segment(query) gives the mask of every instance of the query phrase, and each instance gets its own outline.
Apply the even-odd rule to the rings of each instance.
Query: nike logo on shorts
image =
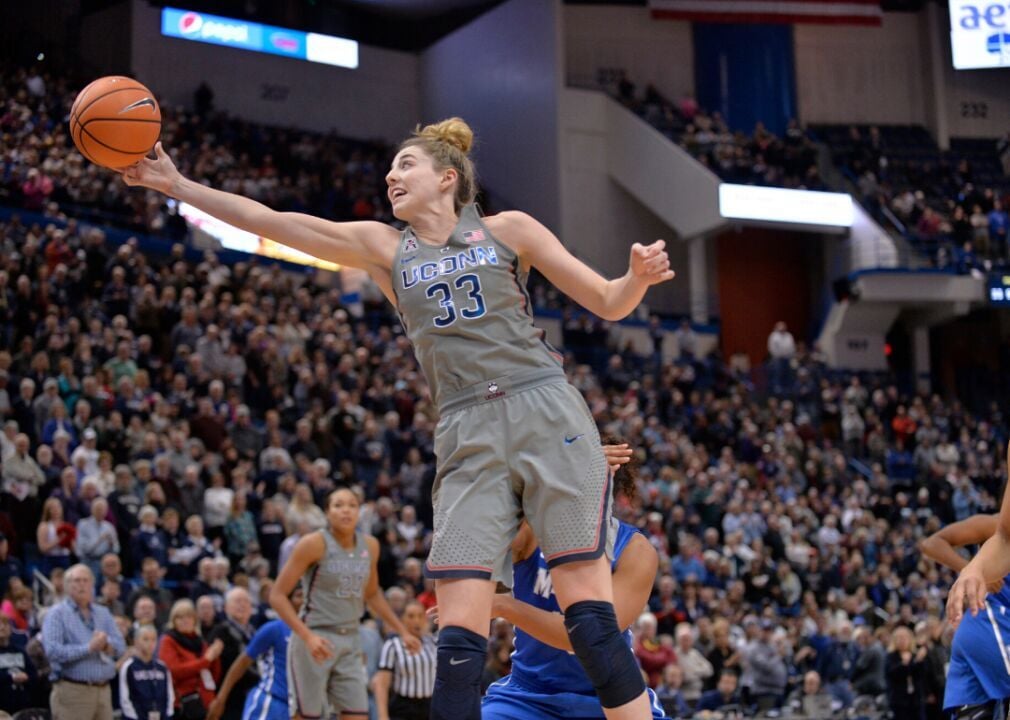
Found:
[[[455,658],[450,658],[450,665],[453,666],[460,665],[470,661],[472,659],[470,658],[459,659]]]
[[[572,437],[566,436],[564,440],[565,445],[570,445],[579,439],[584,436],[584,434],[580,434]]]

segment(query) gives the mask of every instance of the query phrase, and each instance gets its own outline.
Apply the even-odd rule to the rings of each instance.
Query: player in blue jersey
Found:
[[[234,687],[253,663],[257,663],[260,680],[254,690],[247,695],[243,711],[243,720],[289,720],[289,699],[287,679],[287,651],[291,633],[291,628],[281,620],[273,620],[261,626],[227,672],[216,697],[209,706],[206,720],[219,720],[224,711],[228,698]],[[300,609],[303,601],[303,588],[299,585],[288,595],[296,611]]]
[[[966,616],[957,628],[952,644],[943,707],[956,718],[987,720],[1002,720],[1006,715],[1005,700],[1010,697],[1010,662],[1006,651],[1010,638],[1010,575],[989,584],[989,594],[983,612]],[[949,525],[922,541],[920,548],[924,555],[957,572],[962,571],[969,561],[956,552],[956,548],[984,543],[996,532],[1000,516],[992,514],[980,514]]]
[[[605,716],[595,690],[572,651],[558,601],[554,594],[548,564],[528,523],[524,523],[512,547],[513,571],[513,595],[497,595],[492,612],[515,625],[515,651],[512,656],[512,673],[489,687],[482,704],[482,720],[535,720],[561,718],[568,720],[602,720]],[[647,604],[657,574],[658,556],[652,544],[633,526],[612,518],[615,541],[612,564],[615,608],[619,624],[631,646],[630,626]],[[633,496],[635,489],[634,474],[623,466],[632,454],[625,444],[605,445],[604,451],[614,476],[615,492]],[[648,690],[652,718],[665,718],[663,708],[655,694]]]

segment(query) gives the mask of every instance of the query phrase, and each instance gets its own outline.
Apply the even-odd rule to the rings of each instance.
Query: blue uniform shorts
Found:
[[[507,676],[489,687],[482,702],[481,711],[481,720],[606,720],[598,697],[564,692],[547,694],[534,692],[513,682],[511,676]],[[666,718],[659,700],[653,692],[649,690],[653,719]]]
[[[257,687],[247,695],[243,711],[243,720],[290,720],[288,698],[281,699]]]
[[[1010,696],[1010,658],[1007,654],[1007,644],[1010,639],[1010,610],[999,604],[987,602],[986,607],[975,617],[968,615],[962,621],[955,634],[951,649],[951,657],[944,698],[944,709],[952,709],[960,706],[986,703],[991,700],[1001,700]]]

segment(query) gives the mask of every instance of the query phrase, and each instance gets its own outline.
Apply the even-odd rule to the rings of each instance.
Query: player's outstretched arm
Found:
[[[646,605],[655,581],[658,565],[658,556],[655,550],[644,536],[636,533],[620,558],[613,576],[614,604],[619,625],[622,629],[630,627]],[[491,614],[504,618],[541,642],[564,651],[573,652],[564,623],[563,615],[543,610],[505,595],[496,595]]]
[[[591,312],[606,320],[615,321],[627,316],[638,306],[650,286],[673,279],[675,273],[671,269],[664,241],[660,240],[646,246],[636,243],[631,248],[628,272],[620,278],[607,280],[569,252],[552,232],[529,215],[516,211],[509,211],[487,218],[486,223],[495,236],[518,253],[524,264],[535,267],[560,290]]]
[[[1010,493],[1005,493],[994,534],[988,539],[974,559],[965,566],[949,593],[946,610],[948,619],[955,627],[959,623],[966,608],[975,616],[984,606],[987,584],[998,580],[1010,573]],[[1010,446],[1007,447],[1008,469],[1010,471]]]
[[[147,187],[192,205],[223,221],[248,232],[273,240],[323,260],[368,270],[372,264],[391,268],[397,231],[391,227],[374,221],[335,223],[299,213],[278,212],[254,200],[208,187],[182,176],[160,142],[155,145],[156,158],[145,158],[121,172],[126,185]]]

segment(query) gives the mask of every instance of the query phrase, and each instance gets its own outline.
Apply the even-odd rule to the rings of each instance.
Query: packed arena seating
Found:
[[[855,125],[816,125],[806,129],[792,119],[783,138],[778,138],[759,123],[750,135],[731,131],[718,113],[709,113],[689,95],[672,102],[650,84],[640,94],[628,76],[617,75],[601,85],[616,99],[665,134],[727,182],[816,190],[850,191],[881,225],[905,236],[936,267],[962,273],[1005,267],[1009,260],[1007,205],[1010,200],[1010,174],[1002,159],[1005,146],[995,139],[952,139],[950,151],[941,152],[929,132],[921,126]],[[849,182],[848,187],[827,187],[817,170],[817,141],[830,148],[831,158]]]
[[[126,629],[149,613],[161,624],[173,597],[213,598],[205,625],[220,617],[220,597],[231,586],[246,586],[258,602],[257,623],[271,616],[265,594],[294,538],[323,523],[321,501],[335,484],[353,485],[363,498],[362,527],[381,541],[380,581],[397,603],[412,595],[431,607],[435,596],[420,572],[430,534],[435,412],[411,350],[390,307],[376,305],[365,319],[353,316],[334,290],[253,259],[227,267],[212,254],[194,258],[181,244],[160,256],[132,241],[114,247],[77,207],[102,208],[90,217],[158,232],[171,223],[160,206],[79,160],[60,135],[70,84],[45,76],[46,93],[32,101],[25,72],[5,76],[0,131],[17,141],[5,145],[2,205],[22,205],[0,228],[0,596],[15,630],[10,644],[27,647],[39,670],[26,703],[46,705],[45,655],[37,636],[42,615],[64,596],[62,571],[77,556],[98,570],[96,591]],[[797,351],[777,359],[768,389],[718,356],[665,359],[614,347],[599,371],[568,347],[568,370],[604,433],[624,439],[637,450],[636,496],[619,498],[615,513],[640,527],[662,557],[649,614],[635,623],[636,649],[644,671],[674,713],[691,714],[706,690],[715,706],[790,707],[826,692],[837,707],[858,704],[869,717],[886,710],[889,683],[914,682],[929,710],[936,711],[951,637],[939,620],[942,597],[952,577],[921,557],[916,543],[944,523],[994,508],[1006,474],[1007,421],[996,406],[978,413],[936,396],[905,396],[888,379],[833,373],[799,342]],[[387,209],[372,196],[381,177],[381,153],[330,140],[179,113],[167,127],[188,171],[287,207],[303,207],[332,216],[386,217]],[[84,552],[76,543],[98,498],[105,498],[122,561]],[[897,628],[911,628],[924,655],[911,676],[886,674],[884,661]],[[292,136],[306,157],[340,158],[347,175],[334,201],[337,179],[285,169]],[[510,643],[510,629],[498,625],[489,655],[488,678],[505,671],[499,650]],[[221,141],[196,148],[186,127],[217,128]]]
[[[185,175],[230,191],[238,191],[283,210],[310,212],[329,219],[362,219],[393,220],[384,197],[384,173],[392,156],[390,147],[380,143],[350,140],[334,135],[252,124],[209,109],[204,116],[181,108],[163,107],[162,140]],[[27,69],[0,73],[0,131],[5,137],[2,173],[0,177],[0,202],[54,215],[57,207],[79,219],[88,219],[152,234],[179,237],[186,231],[182,221],[157,193],[130,192],[115,173],[87,162],[74,150],[65,122],[78,88],[65,77],[42,76]]]
[[[654,85],[647,85],[641,94],[637,93],[634,83],[625,76],[621,76],[607,88],[616,99],[666,135],[727,182],[815,190],[826,189],[817,168],[817,151],[796,119],[790,122],[783,138],[779,138],[759,122],[750,134],[730,130],[718,112],[710,112],[700,106],[691,95],[674,101],[664,97]]]
[[[996,267],[1006,267],[1010,250],[1007,244],[1007,202],[1010,198],[1010,178],[1001,162],[997,140],[952,138],[950,150],[942,152],[926,129],[918,126],[858,126],[818,125],[810,130],[831,148],[834,160],[849,180],[857,197],[882,225],[897,229],[929,256],[938,267],[952,267],[961,272]]]

